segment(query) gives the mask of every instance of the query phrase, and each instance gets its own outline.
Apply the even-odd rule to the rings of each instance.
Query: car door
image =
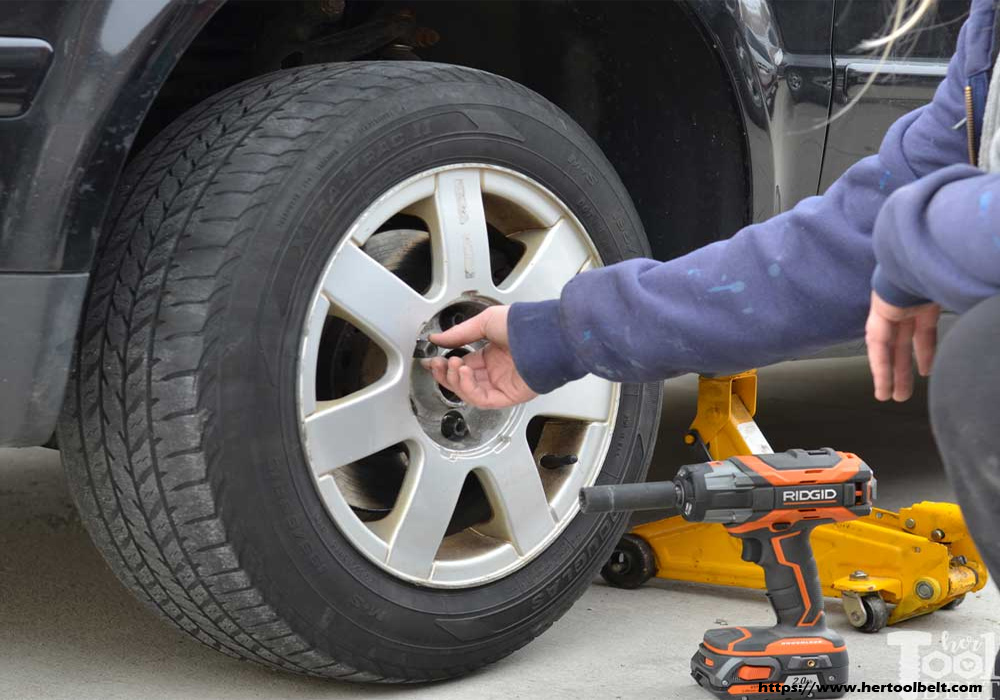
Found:
[[[955,48],[958,33],[969,9],[970,0],[938,0],[934,15],[923,23],[923,28],[899,43],[884,64],[879,67],[879,57],[857,49],[860,42],[883,33],[894,2],[883,0],[836,0],[833,33],[834,84],[832,113],[835,114],[860,92],[873,73],[878,72],[870,87],[852,108],[829,124],[820,188],[821,193],[854,162],[877,151],[887,129],[897,118],[931,100],[937,86],[945,75],[948,61]]]

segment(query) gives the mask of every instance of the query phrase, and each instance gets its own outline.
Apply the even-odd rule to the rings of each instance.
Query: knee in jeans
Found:
[[[997,351],[1000,332],[1000,296],[984,301],[961,316],[940,342],[931,375],[929,389],[929,409],[937,443],[951,472],[981,468],[980,459],[970,458],[987,437],[984,433],[993,433],[992,408],[1000,378],[1000,355]]]
[[[996,352],[1000,345],[1000,295],[982,302],[961,316],[939,344],[931,376],[931,411],[941,401],[944,405],[940,408],[946,408],[948,404],[960,404],[976,393],[977,384],[986,378],[1000,379],[1000,355]]]

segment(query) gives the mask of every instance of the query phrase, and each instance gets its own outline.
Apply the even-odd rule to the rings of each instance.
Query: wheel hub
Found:
[[[413,365],[410,372],[410,398],[412,407],[418,421],[426,435],[437,444],[449,450],[464,451],[480,449],[497,441],[509,438],[509,429],[513,424],[512,418],[517,412],[516,407],[496,410],[483,410],[467,404],[456,395],[436,382],[432,374],[419,365],[422,359],[434,357],[460,357],[480,349],[484,342],[453,349],[440,348],[424,340],[430,335],[450,328],[474,316],[489,306],[490,302],[484,299],[469,298],[446,306],[422,326],[415,347]]]

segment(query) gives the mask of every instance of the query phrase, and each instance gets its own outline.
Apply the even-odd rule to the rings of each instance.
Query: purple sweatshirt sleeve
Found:
[[[639,382],[658,380],[688,372],[728,373],[796,357],[863,334],[875,264],[871,235],[880,209],[893,192],[938,169],[967,160],[965,130],[953,128],[964,118],[963,98],[965,47],[972,33],[968,22],[961,34],[949,70],[932,103],[902,117],[890,128],[878,153],[852,166],[823,196],[807,198],[791,210],[762,223],[748,226],[732,237],[664,263],[641,258],[582,273],[565,285],[559,300],[514,304],[509,315],[510,344],[517,369],[533,389],[543,394],[589,372],[613,381]],[[916,293],[923,289],[911,280],[898,281]]]
[[[942,169],[894,193],[882,208],[875,224],[874,247],[878,264],[872,282],[874,290],[887,302],[900,306],[908,306],[932,300],[953,311],[964,312],[979,302],[1000,293],[1000,229],[997,224],[1000,211],[1000,174],[987,174],[971,165],[954,165]]]

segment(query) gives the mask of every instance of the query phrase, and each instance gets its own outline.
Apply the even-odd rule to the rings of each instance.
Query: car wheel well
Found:
[[[135,144],[135,152],[182,112],[228,86],[264,73],[309,63],[380,58],[433,61],[483,69],[525,84],[562,108],[594,138],[617,170],[635,202],[656,258],[668,259],[735,232],[751,219],[750,164],[742,118],[730,78],[695,14],[682,3],[647,2],[609,3],[575,2],[560,3],[471,1],[458,6],[449,0],[412,2],[361,2],[357,0],[231,0],[217,12],[180,59],[148,113]]]

